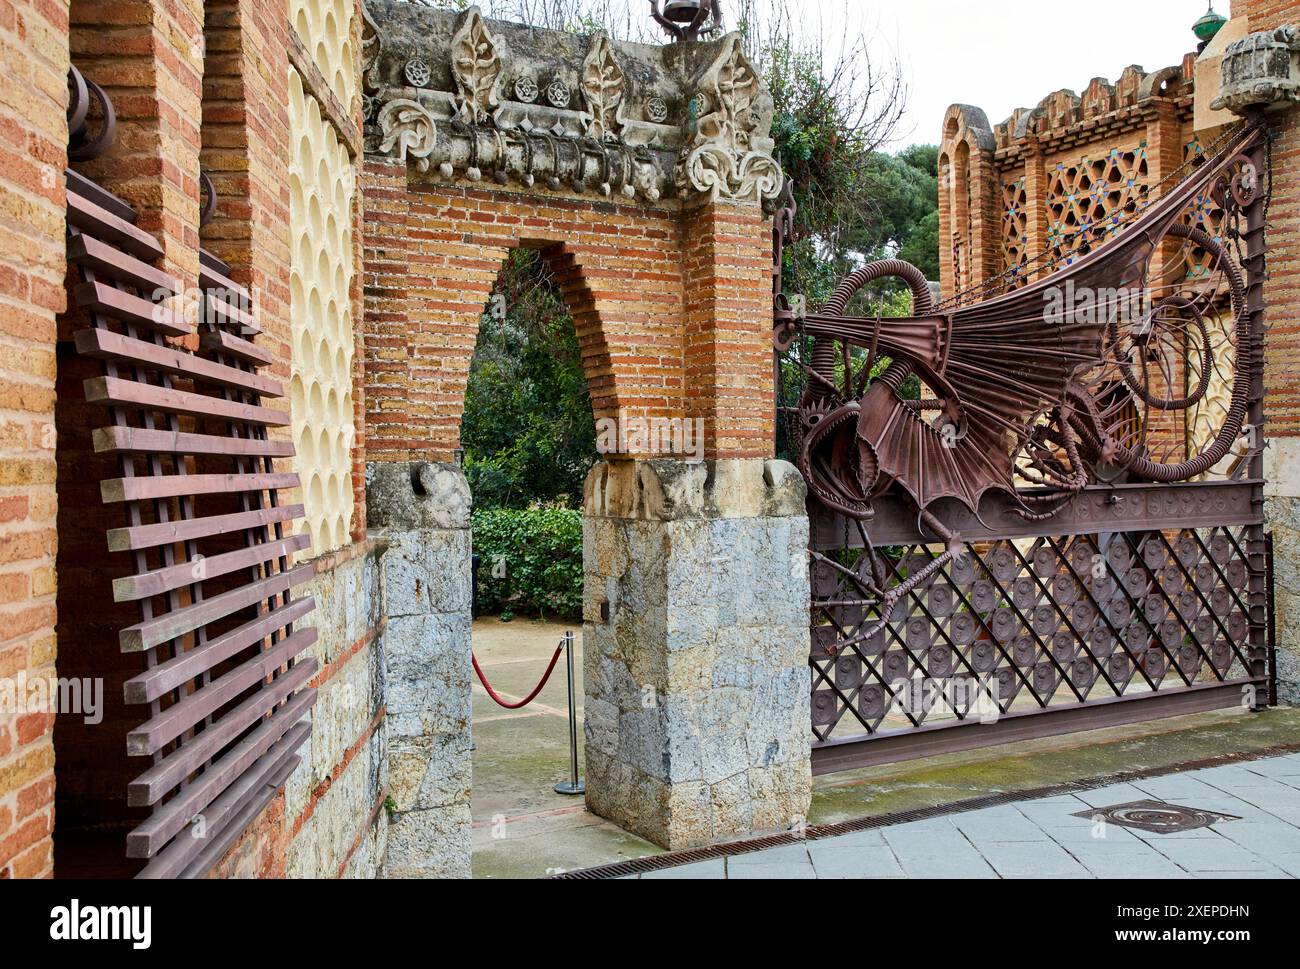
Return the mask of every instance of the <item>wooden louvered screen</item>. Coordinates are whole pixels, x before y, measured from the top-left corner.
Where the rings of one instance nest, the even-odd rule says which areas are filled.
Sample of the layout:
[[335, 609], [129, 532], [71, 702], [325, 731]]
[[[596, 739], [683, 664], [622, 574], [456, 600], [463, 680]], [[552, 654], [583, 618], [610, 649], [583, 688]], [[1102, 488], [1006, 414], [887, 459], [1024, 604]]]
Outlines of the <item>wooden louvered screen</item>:
[[[113, 583], [115, 601], [139, 601], [141, 621], [119, 631], [122, 651], [141, 653], [143, 671], [125, 684], [126, 703], [140, 705], [143, 722], [126, 736], [128, 751], [149, 764], [128, 786], [128, 803], [152, 811], [127, 837], [127, 857], [147, 860], [140, 877], [197, 877], [208, 871], [275, 796], [299, 761], [298, 750], [309, 737], [317, 661], [302, 655], [316, 640], [316, 630], [299, 625], [315, 606], [311, 597], [294, 599], [292, 591], [313, 576], [314, 566], [290, 564], [310, 545], [307, 536], [292, 534], [292, 522], [303, 515], [302, 505], [283, 505], [276, 490], [297, 487], [297, 476], [276, 471], [274, 461], [293, 456], [292, 443], [269, 439], [268, 428], [289, 425], [289, 414], [262, 401], [285, 396], [279, 382], [259, 373], [274, 357], [253, 341], [259, 330], [245, 291], [228, 279], [229, 268], [205, 252], [201, 261], [202, 312], [197, 324], [159, 306], [156, 300], [178, 294], [179, 282], [153, 266], [163, 252], [155, 238], [137, 228], [130, 206], [74, 172], [67, 173], [69, 269], [81, 277], [72, 294], [92, 325], [75, 336], [78, 352], [102, 360], [103, 376], [86, 381], [87, 399], [106, 405], [110, 423], [93, 433], [96, 451], [117, 455], [120, 476], [102, 482], [103, 501], [123, 506], [126, 525], [108, 530], [109, 549], [132, 555], [134, 573]], [[198, 351], [167, 338], [198, 336]]]

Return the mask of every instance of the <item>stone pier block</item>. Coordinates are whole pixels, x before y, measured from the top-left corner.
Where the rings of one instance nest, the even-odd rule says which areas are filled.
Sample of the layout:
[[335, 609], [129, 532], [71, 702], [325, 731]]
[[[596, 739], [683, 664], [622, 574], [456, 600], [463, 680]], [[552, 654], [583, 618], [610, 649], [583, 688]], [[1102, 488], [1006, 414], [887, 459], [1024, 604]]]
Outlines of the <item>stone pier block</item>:
[[382, 642], [387, 720], [389, 792], [394, 806], [383, 873], [388, 877], [466, 877], [470, 876], [471, 704], [471, 579], [470, 490], [463, 474], [457, 465], [416, 462], [375, 464], [368, 466], [367, 509], [369, 528], [383, 531], [388, 544], [379, 562], [382, 608], [388, 620]]
[[586, 480], [584, 529], [584, 623], [585, 735], [587, 802], [591, 810], [670, 850], [791, 828], [805, 819], [810, 800], [808, 527], [803, 480], [791, 465], [774, 460], [746, 459], [696, 463], [670, 460], [628, 461], [598, 465]]

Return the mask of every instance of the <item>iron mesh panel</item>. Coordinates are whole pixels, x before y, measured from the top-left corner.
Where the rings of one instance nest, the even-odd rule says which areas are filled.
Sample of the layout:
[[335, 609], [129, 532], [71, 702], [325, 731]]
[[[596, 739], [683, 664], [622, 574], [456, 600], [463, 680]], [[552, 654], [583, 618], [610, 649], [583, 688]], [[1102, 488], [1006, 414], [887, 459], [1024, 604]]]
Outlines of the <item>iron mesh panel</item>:
[[[884, 628], [865, 634], [880, 618], [866, 577], [868, 555], [856, 552], [844, 556], [852, 565], [819, 558], [812, 565], [812, 728], [816, 741], [882, 734], [945, 722], [986, 720], [1011, 713], [1042, 711], [1104, 699], [1170, 691], [1202, 684], [1239, 682], [1249, 692], [1258, 679], [1251, 675], [1250, 526], [1009, 539], [964, 544], [964, 554], [896, 603]], [[916, 544], [878, 552], [894, 585], [939, 557], [942, 546]]]

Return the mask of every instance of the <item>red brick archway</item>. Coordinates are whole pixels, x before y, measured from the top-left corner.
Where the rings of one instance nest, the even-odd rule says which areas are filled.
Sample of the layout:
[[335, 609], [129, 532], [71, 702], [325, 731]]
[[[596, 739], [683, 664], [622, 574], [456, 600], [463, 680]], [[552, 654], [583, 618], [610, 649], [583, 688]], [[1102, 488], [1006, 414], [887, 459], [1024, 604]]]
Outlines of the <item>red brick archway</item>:
[[377, 461], [450, 460], [459, 445], [459, 425], [480, 316], [507, 253], [518, 246], [541, 247], [574, 316], [595, 415], [703, 418], [708, 457], [764, 457], [773, 452], [770, 332], [770, 231], [758, 207], [707, 202], [686, 209], [677, 205], [638, 206], [500, 189], [409, 182], [406, 165], [372, 160], [365, 167], [366, 389], [369, 458]]

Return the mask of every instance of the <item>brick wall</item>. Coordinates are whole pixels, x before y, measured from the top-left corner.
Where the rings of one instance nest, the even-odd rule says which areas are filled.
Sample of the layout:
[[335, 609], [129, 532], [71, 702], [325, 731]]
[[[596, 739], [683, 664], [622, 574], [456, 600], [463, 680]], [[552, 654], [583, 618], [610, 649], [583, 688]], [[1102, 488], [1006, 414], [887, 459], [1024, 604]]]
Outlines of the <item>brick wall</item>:
[[364, 172], [367, 454], [372, 461], [451, 460], [459, 444], [459, 424], [479, 320], [506, 254], [520, 244], [542, 249], [573, 313], [595, 416], [704, 417], [708, 456], [767, 456], [772, 450], [770, 331], [770, 225], [753, 209], [712, 204], [683, 210], [671, 205], [652, 207], [476, 186], [409, 183], [404, 164], [368, 158]]
[[[55, 655], [55, 370], [55, 317], [64, 307], [64, 197], [62, 171], [66, 163], [67, 2], [11, 0], [0, 6], [0, 69], [6, 81], [0, 87], [0, 534], [0, 678], [54, 675]], [[0, 709], [0, 878], [48, 877], [52, 872], [53, 767], [52, 718]]]
[[[1272, 156], [1274, 188], [1270, 208], [1268, 283], [1266, 287], [1268, 334], [1266, 342], [1266, 410], [1270, 438], [1300, 438], [1300, 190], [1300, 112], [1293, 110], [1278, 115], [1273, 131], [1274, 141]], [[1260, 31], [1288, 24], [1300, 24], [1300, 3], [1295, 0], [1238, 0], [1233, 11], [1247, 13], [1250, 31]], [[1296, 487], [1287, 488], [1286, 495], [1300, 495]], [[1288, 477], [1295, 479], [1296, 472], [1287, 467]]]
[[[1051, 221], [1050, 177], [1058, 167], [1105, 159], [1114, 148], [1125, 152], [1144, 144], [1149, 171], [1143, 183], [1152, 188], [1184, 163], [1184, 148], [1195, 138], [1192, 120], [1195, 54], [1188, 54], [1180, 64], [1154, 76], [1167, 79], [1163, 93], [1140, 68], [1128, 68], [1113, 85], [1096, 77], [1080, 96], [1061, 90], [1044, 99], [1033, 109], [1020, 108], [1002, 123], [990, 126], [983, 111], [966, 105], [952, 105], [945, 114], [939, 153], [940, 177], [939, 193], [941, 289], [944, 299], [1003, 274], [1011, 262], [1006, 230], [1010, 208], [1007, 186], [1024, 178], [1023, 197], [1016, 200], [1024, 220], [1024, 237], [1015, 241], [1030, 263], [1030, 279], [1043, 275], [1046, 263], [1038, 261], [1051, 245]], [[1157, 93], [1142, 95], [1143, 81]], [[1173, 256], [1179, 247], [1171, 245], [1168, 255]]]

